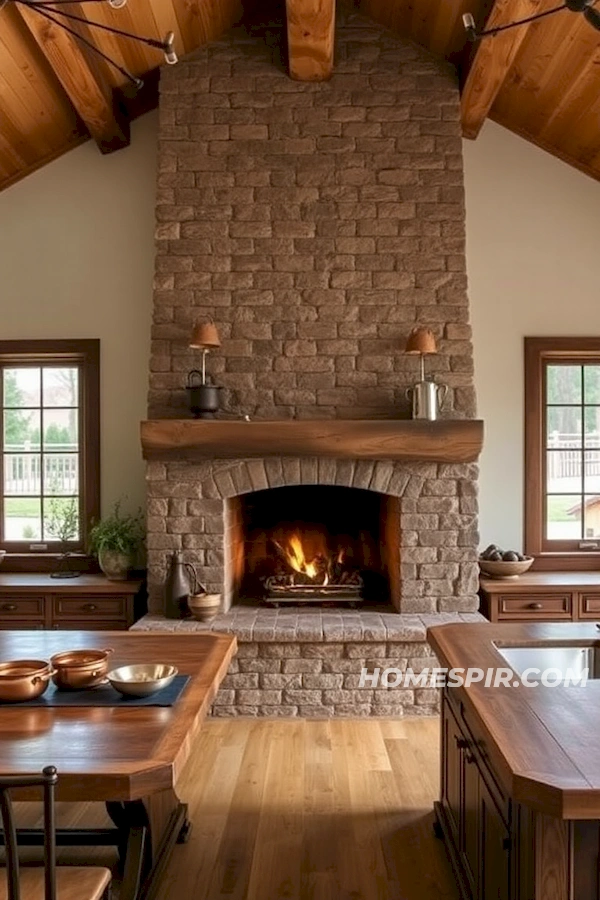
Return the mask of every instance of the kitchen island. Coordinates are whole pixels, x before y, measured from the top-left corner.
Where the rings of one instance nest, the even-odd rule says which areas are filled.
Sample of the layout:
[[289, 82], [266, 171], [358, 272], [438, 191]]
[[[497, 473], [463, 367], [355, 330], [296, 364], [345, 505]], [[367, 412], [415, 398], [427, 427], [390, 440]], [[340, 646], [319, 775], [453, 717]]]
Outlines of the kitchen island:
[[509, 669], [502, 651], [513, 647], [554, 648], [559, 659], [562, 648], [578, 648], [590, 658], [593, 667], [586, 685], [529, 687], [520, 682], [517, 672], [504, 685], [486, 687], [482, 682], [442, 689], [442, 789], [436, 808], [438, 833], [445, 841], [462, 897], [466, 900], [600, 900], [600, 680], [593, 677], [594, 657], [600, 653], [600, 633], [594, 623], [544, 623], [536, 624], [463, 624], [432, 627], [427, 636], [442, 668]]

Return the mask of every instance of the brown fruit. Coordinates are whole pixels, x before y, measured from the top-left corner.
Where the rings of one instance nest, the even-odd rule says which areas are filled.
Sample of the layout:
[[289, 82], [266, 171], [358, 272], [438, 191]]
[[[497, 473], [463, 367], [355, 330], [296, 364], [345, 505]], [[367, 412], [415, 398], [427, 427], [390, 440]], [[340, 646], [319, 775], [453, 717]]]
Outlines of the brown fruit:
[[519, 560], [519, 556], [517, 552], [513, 551], [506, 551], [502, 556], [502, 560], [508, 562], [513, 562]]

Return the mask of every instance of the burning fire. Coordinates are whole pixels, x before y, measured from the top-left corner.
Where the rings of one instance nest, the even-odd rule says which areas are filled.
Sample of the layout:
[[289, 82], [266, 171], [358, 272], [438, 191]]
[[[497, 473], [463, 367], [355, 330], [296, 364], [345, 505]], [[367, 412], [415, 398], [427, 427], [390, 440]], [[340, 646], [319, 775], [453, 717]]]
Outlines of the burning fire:
[[276, 541], [276, 545], [293, 571], [308, 578], [313, 581], [318, 581], [320, 586], [328, 585], [332, 576], [332, 572], [334, 564], [341, 565], [344, 559], [344, 550], [340, 549], [334, 557], [328, 552], [324, 542], [318, 542], [324, 544], [311, 552], [307, 550], [299, 533], [295, 532], [289, 536], [285, 545]]
[[288, 563], [294, 571], [305, 575], [314, 580], [319, 574], [317, 566], [316, 559], [308, 561], [299, 535], [293, 534], [289, 540], [288, 548], [282, 548], [285, 556]]

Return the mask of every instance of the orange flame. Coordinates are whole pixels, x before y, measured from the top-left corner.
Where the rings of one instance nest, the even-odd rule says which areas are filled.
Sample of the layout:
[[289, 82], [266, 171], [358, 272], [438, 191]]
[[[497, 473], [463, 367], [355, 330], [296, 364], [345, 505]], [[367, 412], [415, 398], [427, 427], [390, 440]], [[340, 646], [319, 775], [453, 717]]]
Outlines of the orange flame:
[[298, 534], [294, 534], [289, 538], [288, 547], [283, 549], [288, 563], [294, 571], [303, 574], [312, 579], [316, 578], [318, 574], [318, 569], [315, 560], [309, 561], [306, 557], [300, 536]]

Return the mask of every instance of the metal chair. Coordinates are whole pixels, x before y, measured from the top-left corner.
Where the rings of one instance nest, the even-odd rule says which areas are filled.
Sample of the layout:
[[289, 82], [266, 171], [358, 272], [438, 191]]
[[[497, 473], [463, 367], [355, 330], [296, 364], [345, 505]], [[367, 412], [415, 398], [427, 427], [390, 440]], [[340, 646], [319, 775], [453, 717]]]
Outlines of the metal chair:
[[[25, 775], [20, 777], [0, 776], [0, 807], [6, 856], [6, 878], [0, 877], [0, 900], [105, 900], [109, 896], [111, 873], [107, 868], [87, 867], [56, 866], [55, 786], [58, 780], [57, 769], [50, 766], [43, 769], [41, 776]], [[15, 789], [37, 787], [43, 788], [44, 814], [44, 867], [19, 867], [17, 835], [10, 792]]]

